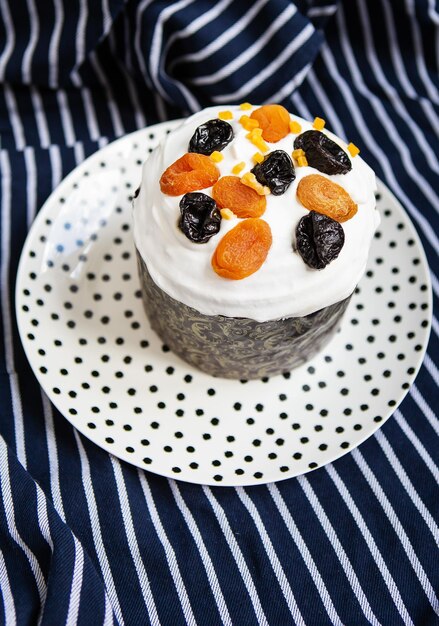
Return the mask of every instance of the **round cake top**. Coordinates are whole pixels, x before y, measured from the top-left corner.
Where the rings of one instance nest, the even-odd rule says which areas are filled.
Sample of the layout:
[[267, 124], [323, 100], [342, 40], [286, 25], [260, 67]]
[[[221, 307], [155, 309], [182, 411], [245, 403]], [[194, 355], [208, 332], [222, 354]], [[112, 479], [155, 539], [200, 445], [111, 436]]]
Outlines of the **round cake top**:
[[[279, 139], [266, 131], [254, 130], [267, 127], [264, 119], [258, 124], [248, 121], [259, 107], [242, 105], [223, 108], [208, 108], [190, 117], [164, 138], [144, 164], [139, 192], [134, 201], [134, 240], [154, 282], [169, 295], [204, 314], [251, 318], [260, 321], [307, 315], [348, 297], [353, 291], [364, 273], [372, 237], [379, 223], [379, 215], [375, 207], [375, 174], [357, 153], [356, 149], [323, 128], [324, 122], [318, 118], [312, 123], [290, 114], [288, 134]], [[252, 243], [252, 255], [259, 254], [259, 260], [245, 277], [226, 266], [230, 259], [229, 252], [241, 254], [243, 236], [253, 225], [264, 231], [264, 246]], [[229, 186], [231, 176], [239, 177], [260, 196], [259, 208], [239, 218], [245, 200], [231, 212], [221, 191]], [[175, 185], [174, 173], [198, 167], [198, 161], [202, 162], [201, 180], [197, 169], [190, 193]], [[335, 146], [325, 138], [331, 139], [342, 149], [331, 162], [331, 151]], [[324, 164], [319, 163], [319, 141], [323, 142]], [[202, 152], [191, 154], [189, 167], [184, 156], [189, 150]], [[199, 203], [204, 212], [202, 221], [196, 219]], [[247, 257], [242, 265], [249, 266]], [[346, 173], [327, 173], [335, 170]]]

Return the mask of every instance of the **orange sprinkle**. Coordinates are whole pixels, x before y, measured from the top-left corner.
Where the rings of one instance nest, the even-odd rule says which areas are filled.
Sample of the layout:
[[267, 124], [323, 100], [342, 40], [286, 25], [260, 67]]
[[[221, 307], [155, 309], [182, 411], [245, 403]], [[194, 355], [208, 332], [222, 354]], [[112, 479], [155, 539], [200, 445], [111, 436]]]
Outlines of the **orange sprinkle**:
[[252, 105], [250, 103], [246, 102], [242, 103], [239, 106], [241, 110], [248, 110], [252, 108]]
[[297, 149], [292, 152], [292, 157], [297, 160], [298, 158], [306, 156], [305, 155], [305, 151], [304, 153], [303, 149]]
[[308, 166], [308, 162], [305, 156], [299, 156], [297, 160], [298, 165], [302, 167], [307, 166]]
[[314, 119], [313, 126], [316, 130], [320, 130], [320, 131], [325, 127], [325, 123], [326, 123], [324, 119], [317, 117]]
[[218, 117], [223, 120], [228, 120], [233, 119], [233, 115], [231, 111], [229, 110], [224, 110], [226, 111], [221, 111], [218, 113]]
[[239, 120], [239, 121], [245, 130], [249, 130], [250, 131], [258, 127], [259, 125], [258, 121], [250, 118], [250, 117], [246, 115], [242, 115]]
[[266, 152], [270, 149], [264, 140], [263, 141], [262, 134], [262, 129], [256, 128], [249, 133], [245, 136], [262, 152]]
[[252, 158], [255, 163], [260, 163], [264, 160], [264, 156], [259, 152], [258, 152], [254, 154]]
[[348, 150], [352, 157], [354, 157], [360, 153], [360, 151], [358, 147], [352, 143], [349, 143], [347, 147]]
[[232, 168], [232, 173], [235, 175], [237, 175], [243, 170], [245, 166], [245, 162], [241, 162], [237, 164]]
[[290, 121], [289, 126], [290, 130], [292, 133], [297, 134], [301, 132], [302, 128], [300, 124], [296, 121]]
[[213, 162], [217, 163], [223, 160], [224, 159], [224, 155], [220, 152], [218, 151], [214, 151], [210, 154], [210, 158]]
[[241, 182], [247, 186], [253, 189], [260, 195], [269, 195], [270, 191], [269, 187], [261, 185], [257, 180], [254, 174], [250, 172], [248, 172], [241, 177]]
[[231, 209], [227, 208], [224, 208], [220, 210], [220, 212], [223, 219], [229, 220], [235, 217], [237, 217], [236, 216]]

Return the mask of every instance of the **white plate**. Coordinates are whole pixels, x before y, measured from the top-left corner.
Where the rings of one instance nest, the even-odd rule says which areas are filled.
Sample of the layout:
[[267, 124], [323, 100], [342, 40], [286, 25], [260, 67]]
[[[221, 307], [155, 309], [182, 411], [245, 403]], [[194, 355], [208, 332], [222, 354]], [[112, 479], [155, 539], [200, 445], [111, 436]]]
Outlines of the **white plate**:
[[105, 147], [74, 170], [51, 195], [36, 218], [23, 249], [16, 285], [16, 305], [19, 330], [30, 365], [51, 401], [74, 426], [96, 444], [128, 462], [156, 473], [196, 483], [230, 485], [262, 484], [302, 474], [344, 455], [376, 431], [402, 401], [422, 362], [429, 335], [431, 319], [431, 288], [425, 256], [415, 229], [400, 204], [381, 182], [378, 203], [383, 223], [373, 243], [368, 270], [350, 304], [340, 331], [320, 356], [290, 374], [250, 383], [212, 378], [187, 365], [167, 349], [149, 327], [141, 302], [131, 230], [131, 196], [140, 181], [141, 163], [160, 138], [177, 123], [171, 121], [131, 134]]

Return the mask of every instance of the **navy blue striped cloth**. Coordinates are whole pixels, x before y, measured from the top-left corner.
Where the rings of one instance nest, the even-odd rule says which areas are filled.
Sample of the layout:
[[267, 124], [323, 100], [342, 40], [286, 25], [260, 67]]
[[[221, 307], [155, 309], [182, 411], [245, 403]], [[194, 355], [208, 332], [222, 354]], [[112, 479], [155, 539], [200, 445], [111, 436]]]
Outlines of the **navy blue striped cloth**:
[[431, 266], [435, 305], [438, 297], [438, 128], [439, 6], [437, 0], [222, 0], [177, 0], [82, 0], [76, 1], [0, 0], [0, 130], [1, 134], [0, 307], [0, 622], [5, 624], [206, 625], [372, 624], [426, 626], [439, 624], [439, 518], [438, 323], [436, 317], [424, 365], [403, 404], [378, 433], [341, 460], [300, 478], [255, 488], [207, 488], [165, 479], [122, 463], [78, 434], [48, 401], [31, 372], [20, 345], [14, 314], [14, 284], [20, 252], [34, 215], [60, 180], [87, 156], [118, 136], [158, 121], [181, 116], [212, 103], [277, 101], [304, 117], [323, 116], [333, 131], [352, 140], [404, 205], [419, 231]]

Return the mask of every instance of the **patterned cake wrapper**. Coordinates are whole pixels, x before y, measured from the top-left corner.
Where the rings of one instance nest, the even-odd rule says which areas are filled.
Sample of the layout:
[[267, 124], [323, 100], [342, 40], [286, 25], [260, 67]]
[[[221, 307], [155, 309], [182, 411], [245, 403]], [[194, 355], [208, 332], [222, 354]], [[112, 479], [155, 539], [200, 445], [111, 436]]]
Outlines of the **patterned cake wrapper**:
[[230, 379], [253, 379], [267, 377], [287, 372], [309, 360], [325, 346], [336, 332], [351, 297], [303, 317], [293, 317], [277, 320], [262, 322], [247, 318], [206, 315], [169, 296], [155, 284], [140, 253], [136, 251], [143, 303], [152, 328], [172, 351], [186, 361], [207, 374]]

